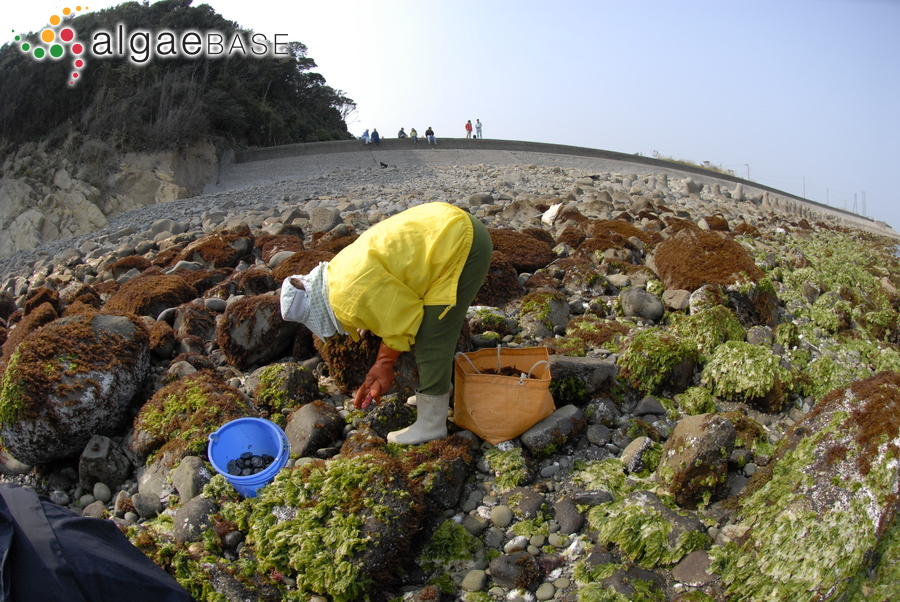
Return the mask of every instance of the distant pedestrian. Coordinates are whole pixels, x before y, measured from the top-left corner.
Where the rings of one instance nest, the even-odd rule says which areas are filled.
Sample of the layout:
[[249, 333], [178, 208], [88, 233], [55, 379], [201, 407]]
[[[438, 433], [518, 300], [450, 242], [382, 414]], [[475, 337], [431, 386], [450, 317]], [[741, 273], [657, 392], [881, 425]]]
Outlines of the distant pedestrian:
[[415, 128], [411, 128], [410, 133], [410, 137], [413, 141], [415, 143], [419, 142], [418, 141], [418, 136], [417, 132]]
[[370, 134], [368, 129], [366, 129], [362, 135], [361, 138], [365, 143], [365, 144], [369, 144], [370, 140]]
[[378, 130], [373, 128], [371, 136], [371, 141], [376, 145], [380, 144], [380, 136], [377, 131]]
[[482, 131], [482, 124], [478, 118], [475, 125], [476, 133], [478, 139], [482, 139], [483, 138]]
[[407, 133], [403, 130], [405, 129], [401, 127], [398, 133], [398, 135], [397, 137], [401, 139], [407, 138]]
[[436, 146], [436, 139], [433, 131], [431, 127], [429, 126], [426, 131], [425, 134], [428, 144], [435, 144]]
[[466, 124], [465, 123], [466, 138], [471, 140], [473, 128], [471, 120], [468, 120]]

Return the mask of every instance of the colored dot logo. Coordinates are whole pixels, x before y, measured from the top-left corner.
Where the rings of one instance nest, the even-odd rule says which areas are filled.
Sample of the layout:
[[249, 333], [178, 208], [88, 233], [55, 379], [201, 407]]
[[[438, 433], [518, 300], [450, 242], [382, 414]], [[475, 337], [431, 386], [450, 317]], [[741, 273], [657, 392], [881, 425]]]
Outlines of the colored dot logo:
[[37, 60], [51, 59], [56, 60], [63, 58], [67, 52], [72, 56], [72, 68], [69, 78], [69, 84], [74, 86], [87, 62], [82, 58], [86, 48], [77, 39], [77, 33], [72, 27], [64, 22], [63, 18], [90, 7], [76, 6], [74, 10], [67, 7], [62, 10], [62, 16], [55, 14], [49, 17], [49, 25], [39, 33], [40, 43], [33, 44], [19, 36], [15, 35], [15, 41], [20, 43], [20, 49]]

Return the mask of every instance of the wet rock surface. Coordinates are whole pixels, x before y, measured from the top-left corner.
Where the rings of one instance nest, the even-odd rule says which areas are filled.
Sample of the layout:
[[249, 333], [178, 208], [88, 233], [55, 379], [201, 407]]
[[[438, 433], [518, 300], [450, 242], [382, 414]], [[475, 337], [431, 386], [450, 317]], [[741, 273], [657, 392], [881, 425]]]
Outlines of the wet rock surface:
[[[660, 173], [618, 173], [520, 165], [353, 169], [153, 206], [117, 217], [103, 230], [0, 260], [3, 347], [0, 395], [0, 474], [83, 514], [117, 522], [142, 550], [176, 576], [198, 599], [235, 600], [325, 599], [630, 600], [759, 600], [774, 595], [889, 599], [896, 591], [888, 568], [896, 563], [900, 381], [897, 330], [900, 272], [891, 241], [846, 230], [771, 193]], [[403, 402], [415, 387], [414, 363], [406, 355], [398, 362], [395, 391], [365, 413], [352, 409], [352, 395], [379, 342], [317, 341], [305, 328], [280, 320], [277, 292], [283, 278], [327, 260], [371, 225], [422, 200], [453, 202], [486, 223], [496, 246], [490, 273], [472, 309], [459, 348], [548, 346], [556, 411], [514, 440], [492, 445], [449, 422], [449, 438], [409, 449], [386, 445], [386, 433], [412, 423], [416, 410]], [[234, 417], [265, 416], [285, 429], [294, 452], [285, 469], [254, 498], [243, 499], [207, 462], [206, 437]], [[51, 403], [38, 404], [27, 394], [51, 390], [66, 408], [91, 408], [75, 424], [60, 420]]]

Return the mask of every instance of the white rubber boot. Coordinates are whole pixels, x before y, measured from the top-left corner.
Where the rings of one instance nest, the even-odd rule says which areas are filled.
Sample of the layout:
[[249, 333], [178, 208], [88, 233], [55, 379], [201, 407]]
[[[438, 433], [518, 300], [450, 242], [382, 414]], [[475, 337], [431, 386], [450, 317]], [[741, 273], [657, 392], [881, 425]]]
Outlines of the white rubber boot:
[[[411, 396], [406, 400], [405, 404], [413, 407], [417, 406], [417, 397], [418, 396], [415, 395]], [[451, 383], [450, 390], [450, 394], [452, 397], [453, 390], [453, 386]]]
[[450, 392], [440, 395], [429, 395], [417, 392], [417, 409], [418, 413], [416, 422], [412, 425], [403, 429], [389, 433], [387, 439], [392, 443], [415, 445], [442, 438], [447, 437], [447, 416], [449, 405]]

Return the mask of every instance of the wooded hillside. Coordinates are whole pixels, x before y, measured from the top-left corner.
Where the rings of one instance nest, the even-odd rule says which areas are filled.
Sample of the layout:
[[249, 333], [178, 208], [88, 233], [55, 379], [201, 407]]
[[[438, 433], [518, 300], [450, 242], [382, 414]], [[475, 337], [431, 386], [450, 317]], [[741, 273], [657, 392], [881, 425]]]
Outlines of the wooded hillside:
[[[302, 43], [290, 42], [290, 56], [261, 58], [252, 56], [159, 58], [138, 66], [126, 58], [90, 58], [77, 85], [69, 85], [72, 60], [36, 60], [14, 43], [0, 47], [0, 142], [7, 151], [27, 141], [67, 141], [66, 146], [79, 146], [78, 141], [102, 141], [120, 151], [151, 151], [180, 147], [207, 138], [218, 146], [266, 146], [290, 143], [351, 138], [343, 117], [356, 105], [341, 92], [326, 85], [324, 76], [310, 70], [317, 66]], [[154, 3], [127, 2], [113, 8], [81, 15], [66, 20], [85, 43], [93, 32], [115, 30], [121, 23], [125, 31], [220, 31], [228, 40], [235, 31], [250, 34], [206, 5], [191, 6], [191, 0], [166, 0]]]

